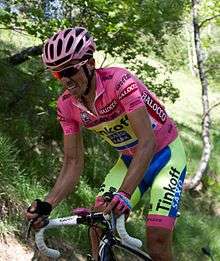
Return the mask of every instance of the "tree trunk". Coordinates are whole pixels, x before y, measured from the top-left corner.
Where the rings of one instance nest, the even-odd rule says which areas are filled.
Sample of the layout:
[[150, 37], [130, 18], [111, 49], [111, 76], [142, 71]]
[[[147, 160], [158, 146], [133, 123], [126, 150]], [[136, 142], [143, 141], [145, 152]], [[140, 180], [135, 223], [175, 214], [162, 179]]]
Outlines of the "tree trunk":
[[187, 39], [187, 44], [188, 62], [188, 66], [191, 72], [192, 76], [198, 76], [196, 68], [196, 56], [195, 52], [194, 37], [192, 31], [193, 31], [193, 27], [192, 23], [188, 24], [188, 22], [185, 26], [185, 30]]
[[187, 186], [190, 190], [196, 187], [200, 182], [203, 176], [206, 172], [211, 153], [210, 129], [211, 122], [209, 108], [208, 89], [208, 82], [205, 71], [204, 66], [204, 57], [201, 45], [200, 32], [200, 28], [198, 22], [197, 7], [199, 3], [198, 1], [194, 0], [192, 0], [193, 21], [194, 33], [194, 38], [198, 67], [200, 80], [202, 88], [202, 100], [203, 110], [202, 131], [203, 147], [202, 156], [197, 170], [195, 175], [191, 180]]

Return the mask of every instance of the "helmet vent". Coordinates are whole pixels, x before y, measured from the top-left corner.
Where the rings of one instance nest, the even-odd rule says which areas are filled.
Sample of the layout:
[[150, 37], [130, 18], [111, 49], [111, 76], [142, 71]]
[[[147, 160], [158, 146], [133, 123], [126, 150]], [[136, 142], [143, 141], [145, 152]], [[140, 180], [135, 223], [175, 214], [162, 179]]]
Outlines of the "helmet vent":
[[64, 39], [67, 35], [72, 29], [67, 29], [64, 33]]
[[50, 48], [50, 54], [52, 60], [54, 57], [54, 45], [52, 43], [49, 48]]
[[53, 40], [54, 42], [56, 40], [59, 34], [60, 33], [58, 33], [54, 35]]
[[85, 35], [87, 41], [90, 37], [89, 33], [86, 33]]
[[85, 30], [81, 28], [77, 28], [76, 31], [76, 37], [82, 32]]
[[62, 63], [63, 63], [67, 61], [69, 61], [69, 60], [71, 57], [71, 55], [67, 55], [67, 56], [56, 61], [51, 63], [47, 63], [48, 66], [58, 66]]
[[57, 56], [60, 56], [62, 49], [63, 43], [62, 45], [62, 40], [60, 39], [58, 40], [57, 49]]
[[87, 53], [88, 55], [89, 53], [92, 57], [93, 54], [93, 51], [92, 50], [88, 50]]
[[83, 45], [83, 39], [81, 39], [78, 44], [75, 50], [75, 54], [76, 52], [77, 54]]
[[45, 53], [47, 60], [48, 58], [48, 45], [50, 44], [46, 43], [44, 50], [45, 48]]
[[73, 36], [71, 36], [68, 41], [66, 49], [66, 52], [68, 52], [72, 46], [74, 40]]

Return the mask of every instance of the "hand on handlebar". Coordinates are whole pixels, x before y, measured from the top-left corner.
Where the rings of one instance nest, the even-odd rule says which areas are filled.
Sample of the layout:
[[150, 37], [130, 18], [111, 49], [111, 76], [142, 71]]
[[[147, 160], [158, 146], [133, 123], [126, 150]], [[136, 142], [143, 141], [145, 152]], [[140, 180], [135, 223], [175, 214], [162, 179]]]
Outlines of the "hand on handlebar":
[[31, 226], [35, 229], [39, 229], [47, 225], [48, 223], [48, 217], [50, 214], [52, 210], [52, 206], [50, 203], [42, 201], [38, 199], [36, 199], [27, 210], [25, 214], [27, 220], [31, 222]]
[[126, 194], [122, 192], [115, 192], [117, 193], [113, 193], [113, 196], [110, 202], [105, 209], [104, 208], [103, 214], [107, 214], [111, 213], [112, 210], [116, 217], [122, 216], [120, 215], [124, 214], [127, 216], [128, 216], [132, 207], [131, 204], [130, 200], [128, 199]]

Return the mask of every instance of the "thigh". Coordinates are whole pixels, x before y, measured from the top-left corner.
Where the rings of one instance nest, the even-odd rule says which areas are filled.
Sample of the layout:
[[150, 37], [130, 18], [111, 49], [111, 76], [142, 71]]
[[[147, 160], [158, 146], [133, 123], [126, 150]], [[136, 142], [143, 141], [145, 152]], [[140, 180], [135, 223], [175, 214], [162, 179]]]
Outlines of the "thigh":
[[[110, 171], [105, 178], [104, 183], [101, 185], [98, 196], [104, 195], [102, 194], [106, 192], [107, 192], [111, 189], [115, 190], [116, 191], [119, 189], [123, 181], [123, 180], [127, 173], [128, 167], [122, 159], [121, 157], [120, 157], [115, 165]], [[141, 193], [139, 188], [138, 186], [132, 195], [131, 199], [132, 207], [133, 207], [137, 204], [141, 197]]]
[[177, 216], [184, 180], [186, 172], [186, 158], [184, 149], [182, 144], [180, 138], [178, 138], [168, 146], [170, 150], [171, 156], [167, 163], [156, 177], [152, 185], [151, 190], [151, 195], [150, 204], [151, 208], [148, 215], [148, 226], [154, 226], [163, 227], [172, 230], [174, 226], [176, 216]]

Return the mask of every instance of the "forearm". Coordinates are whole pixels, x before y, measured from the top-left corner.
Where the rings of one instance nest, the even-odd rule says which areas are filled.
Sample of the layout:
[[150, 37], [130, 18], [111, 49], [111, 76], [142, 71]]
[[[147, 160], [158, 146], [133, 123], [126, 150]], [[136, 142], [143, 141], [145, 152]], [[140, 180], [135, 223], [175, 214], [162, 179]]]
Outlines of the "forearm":
[[131, 195], [139, 184], [143, 178], [145, 172], [155, 152], [155, 144], [154, 140], [143, 143], [139, 143], [127, 173], [119, 190], [124, 191], [130, 194]]
[[78, 182], [82, 171], [83, 169], [83, 161], [77, 161], [71, 160], [71, 161], [67, 163], [65, 162], [54, 186], [50, 193], [49, 193], [45, 199], [45, 201], [49, 202], [54, 207], [59, 203], [71, 193]]

